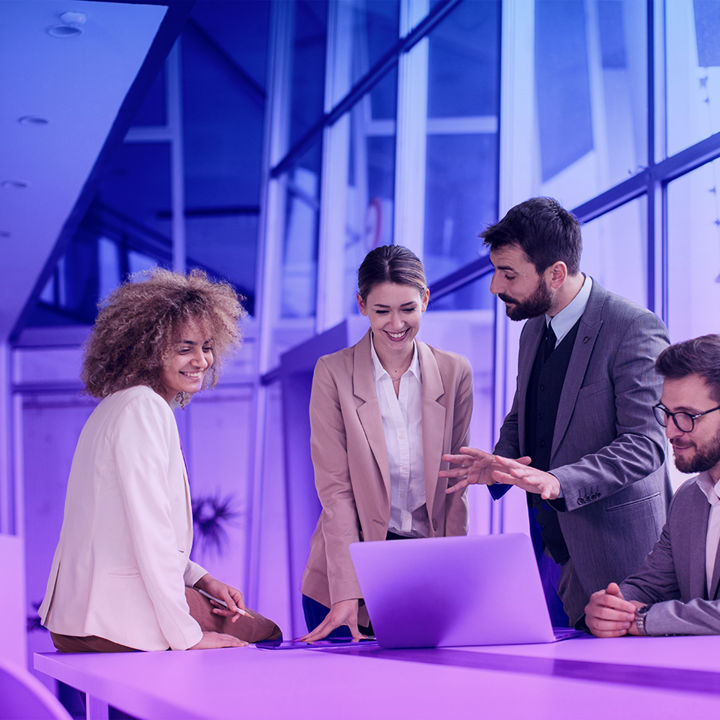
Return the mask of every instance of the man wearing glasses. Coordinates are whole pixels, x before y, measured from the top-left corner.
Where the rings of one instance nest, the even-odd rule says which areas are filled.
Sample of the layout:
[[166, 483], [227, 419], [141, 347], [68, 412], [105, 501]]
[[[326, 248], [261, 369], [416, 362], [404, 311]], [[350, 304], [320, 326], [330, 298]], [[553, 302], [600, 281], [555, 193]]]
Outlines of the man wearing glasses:
[[718, 548], [720, 537], [720, 401], [720, 335], [706, 335], [667, 347], [656, 360], [656, 371], [665, 378], [661, 400], [654, 408], [655, 418], [663, 426], [674, 451], [676, 467], [683, 473], [700, 473], [685, 482], [674, 496], [661, 537], [638, 571], [619, 584], [610, 583], [607, 588], [593, 594], [586, 608], [586, 623], [595, 636], [709, 634], [720, 633], [720, 554]]

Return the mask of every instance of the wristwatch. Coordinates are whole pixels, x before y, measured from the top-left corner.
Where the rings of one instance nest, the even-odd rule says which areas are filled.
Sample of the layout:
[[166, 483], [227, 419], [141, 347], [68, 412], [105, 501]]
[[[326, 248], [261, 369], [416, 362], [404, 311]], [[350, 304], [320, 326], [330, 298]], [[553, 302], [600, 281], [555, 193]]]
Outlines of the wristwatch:
[[634, 622], [639, 635], [643, 636], [647, 635], [645, 624], [647, 615], [651, 605], [648, 604], [636, 609], [635, 619]]

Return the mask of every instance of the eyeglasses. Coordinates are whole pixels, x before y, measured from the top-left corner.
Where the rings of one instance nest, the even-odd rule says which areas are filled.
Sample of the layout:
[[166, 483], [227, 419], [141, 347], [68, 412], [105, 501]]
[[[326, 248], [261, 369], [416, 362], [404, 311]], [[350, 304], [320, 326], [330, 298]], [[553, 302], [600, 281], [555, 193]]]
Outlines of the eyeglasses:
[[667, 418], [670, 417], [679, 431], [686, 433], [693, 432], [696, 419], [720, 409], [720, 405], [706, 411], [695, 414], [691, 414], [686, 412], [671, 412], [659, 402], [653, 408], [654, 414], [657, 421], [662, 427], [667, 427]]

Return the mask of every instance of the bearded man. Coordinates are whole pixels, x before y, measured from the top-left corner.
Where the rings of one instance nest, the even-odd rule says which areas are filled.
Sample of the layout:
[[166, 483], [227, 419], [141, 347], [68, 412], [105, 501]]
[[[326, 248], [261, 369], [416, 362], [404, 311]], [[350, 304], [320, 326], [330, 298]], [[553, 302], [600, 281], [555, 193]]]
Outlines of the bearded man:
[[664, 378], [661, 400], [654, 408], [657, 421], [663, 427], [674, 451], [676, 467], [682, 472], [699, 474], [683, 483], [673, 498], [661, 537], [638, 571], [619, 584], [610, 583], [607, 588], [594, 593], [586, 609], [586, 619], [589, 629], [598, 637], [614, 637], [626, 634], [645, 635], [720, 634], [720, 556], [717, 551], [720, 538], [720, 410], [720, 335], [707, 335], [667, 347], [659, 356], [655, 367]]
[[664, 437], [651, 412], [660, 395], [661, 381], [654, 371], [655, 358], [668, 344], [666, 327], [654, 313], [610, 292], [579, 269], [582, 244], [579, 222], [552, 198], [533, 198], [512, 208], [503, 219], [482, 233], [495, 269], [490, 289], [504, 304], [511, 320], [527, 320], [520, 337], [516, 394], [492, 454], [473, 448], [463, 448], [460, 454], [443, 456], [453, 466], [439, 474], [460, 480], [448, 492], [460, 491], [469, 483], [485, 483], [496, 500], [514, 484], [527, 492], [531, 532], [553, 624], [582, 626], [584, 607], [592, 593], [636, 568], [658, 538], [665, 519], [669, 494]]

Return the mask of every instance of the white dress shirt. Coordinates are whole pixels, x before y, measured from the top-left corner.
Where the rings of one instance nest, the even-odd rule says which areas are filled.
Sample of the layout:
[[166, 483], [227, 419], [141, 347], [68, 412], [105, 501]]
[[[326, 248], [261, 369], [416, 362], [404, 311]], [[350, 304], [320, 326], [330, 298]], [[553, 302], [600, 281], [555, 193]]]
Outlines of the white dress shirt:
[[706, 538], [706, 581], [708, 590], [711, 588], [716, 557], [720, 540], [720, 489], [707, 472], [703, 472], [697, 478], [696, 483], [705, 495], [711, 507], [709, 512], [707, 533]]
[[592, 287], [592, 278], [586, 275], [582, 287], [570, 303], [553, 317], [545, 316], [546, 325], [551, 324], [554, 333], [556, 337], [556, 342], [555, 346], [556, 348], [581, 317], [585, 311]]
[[382, 365], [371, 340], [371, 353], [377, 394], [388, 454], [391, 486], [391, 509], [389, 532], [410, 537], [427, 537], [429, 533], [429, 521], [427, 516], [422, 437], [422, 379], [416, 344], [410, 366], [401, 377], [397, 396], [393, 387], [393, 380]]

